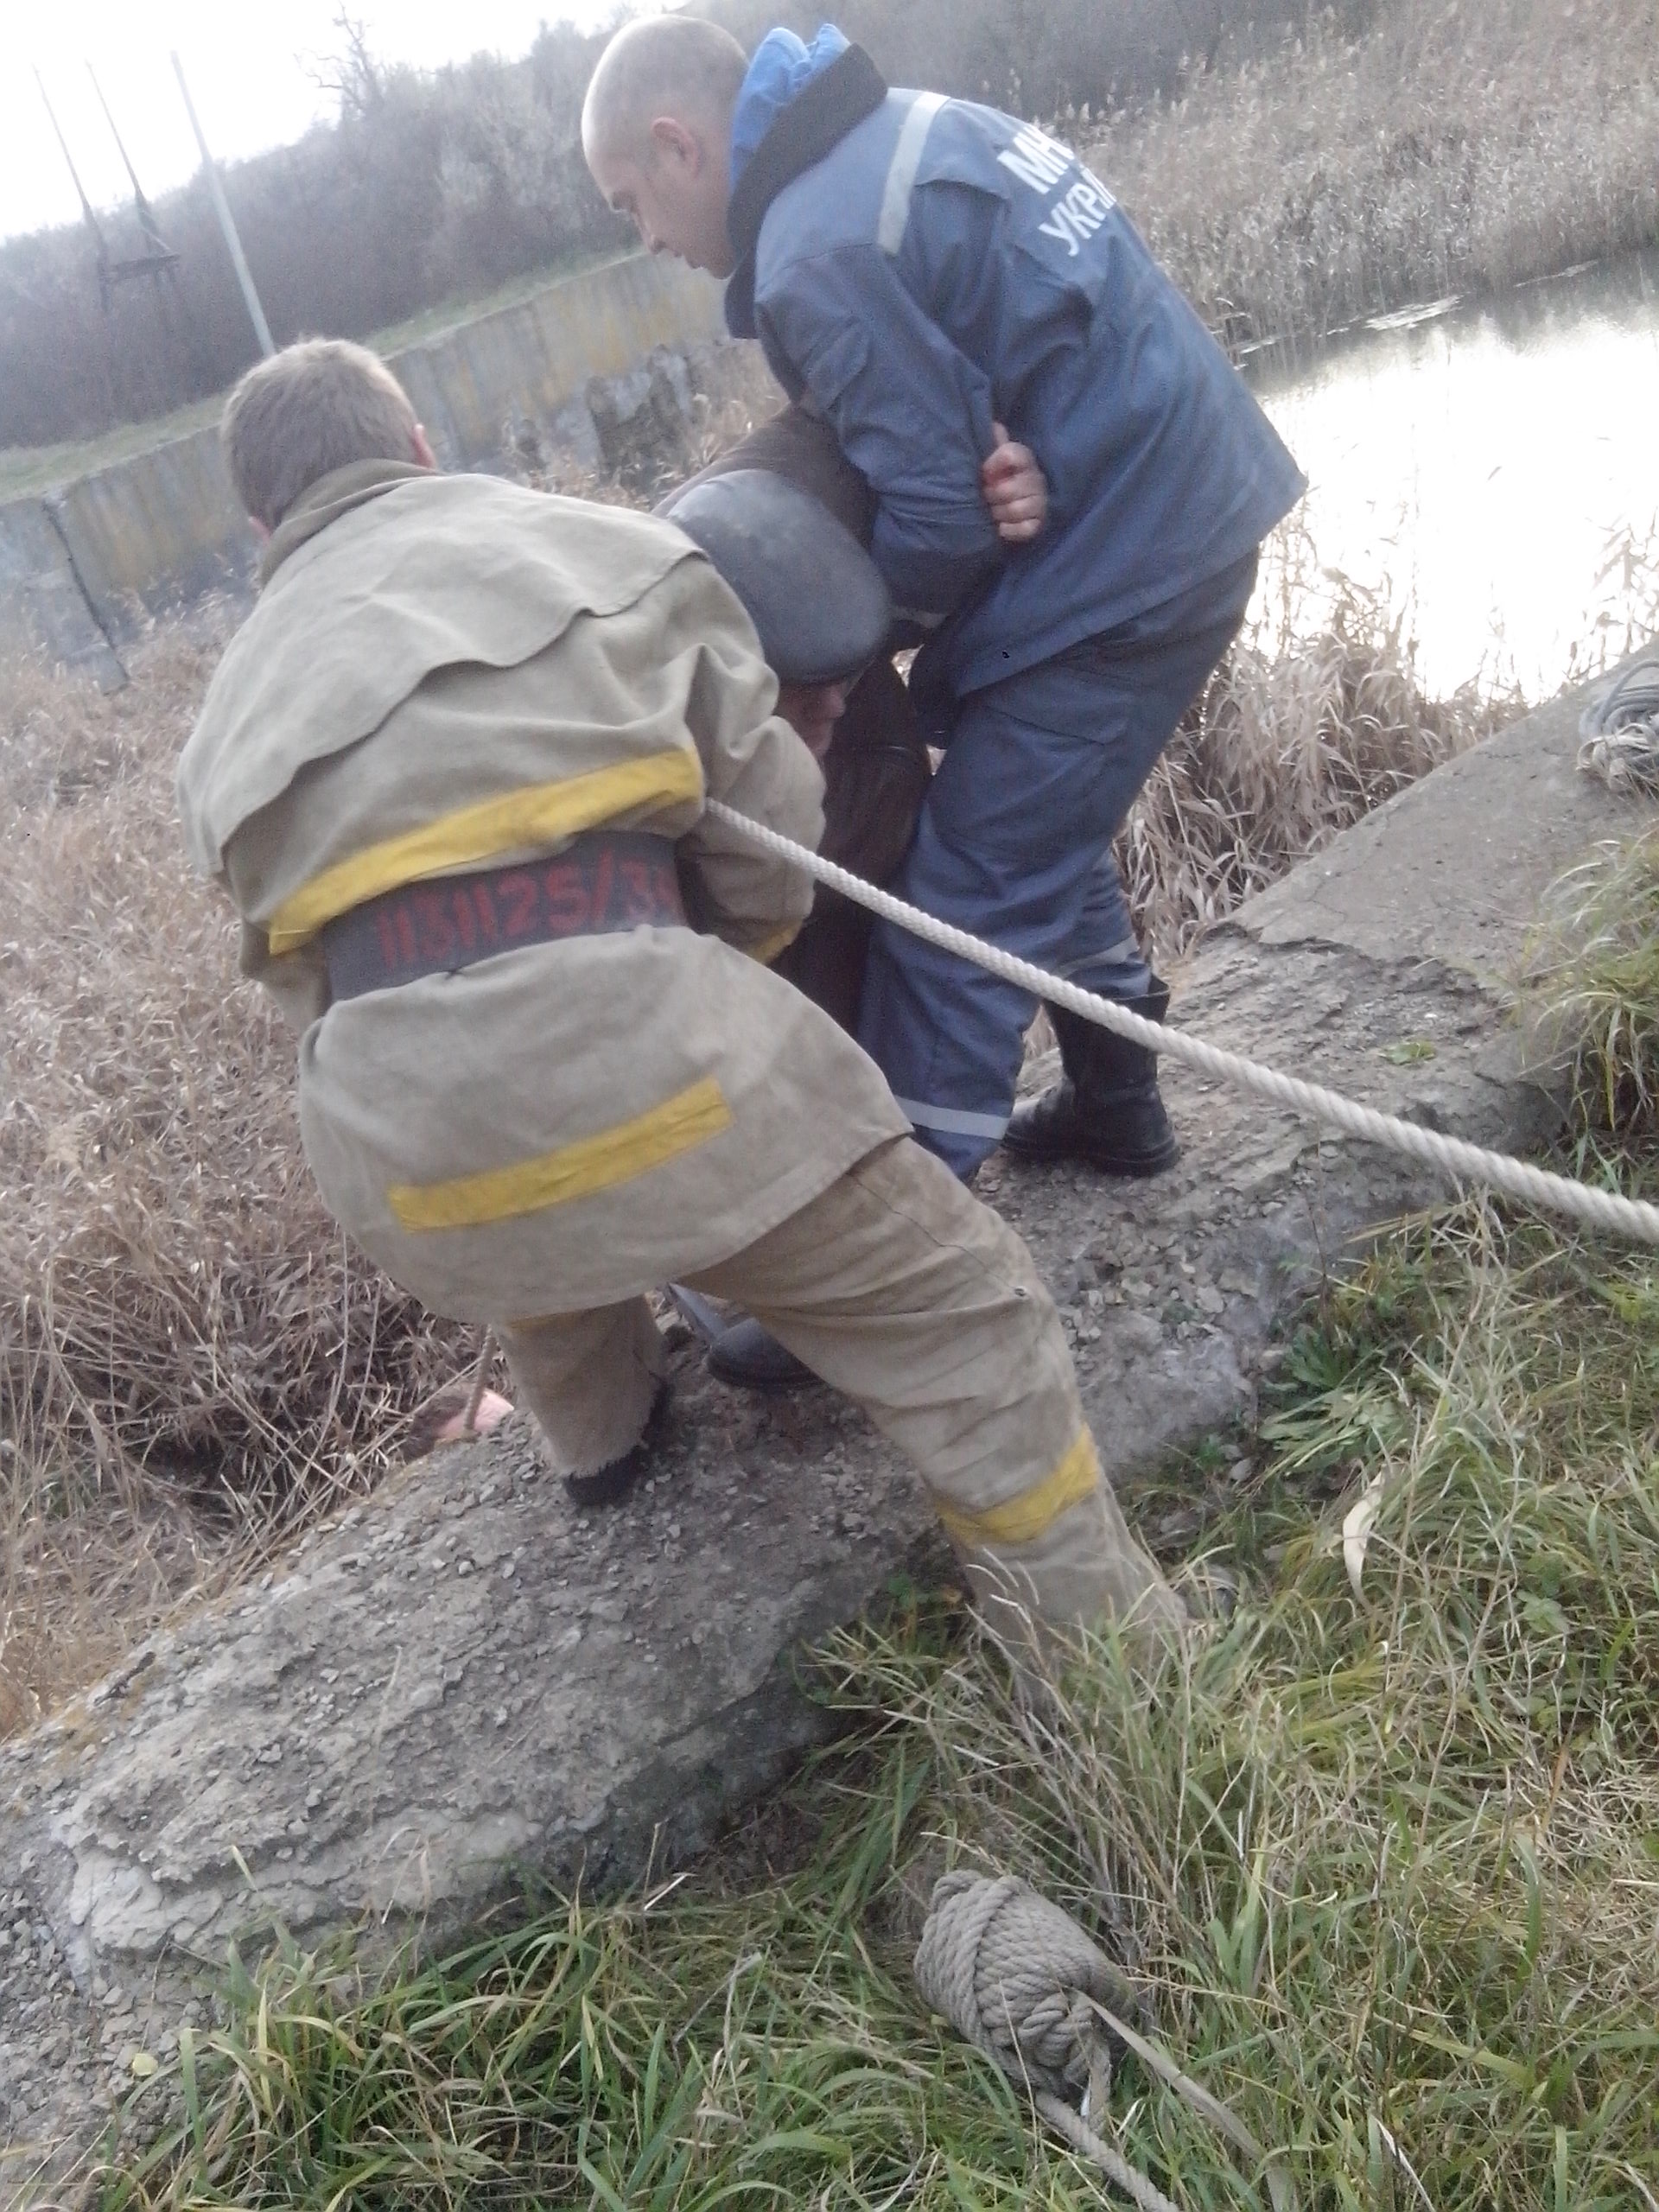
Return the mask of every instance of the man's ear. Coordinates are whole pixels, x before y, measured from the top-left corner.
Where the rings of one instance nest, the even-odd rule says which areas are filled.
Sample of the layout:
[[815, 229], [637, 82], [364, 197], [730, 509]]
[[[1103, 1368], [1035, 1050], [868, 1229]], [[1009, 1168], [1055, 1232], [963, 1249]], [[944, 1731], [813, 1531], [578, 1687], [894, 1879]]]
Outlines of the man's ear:
[[421, 466], [430, 470], [438, 471], [439, 464], [423, 424], [416, 423], [414, 426], [410, 442], [413, 459]]
[[660, 157], [665, 156], [693, 175], [700, 171], [705, 157], [705, 148], [700, 135], [676, 117], [666, 115], [655, 118], [649, 130], [654, 152]]

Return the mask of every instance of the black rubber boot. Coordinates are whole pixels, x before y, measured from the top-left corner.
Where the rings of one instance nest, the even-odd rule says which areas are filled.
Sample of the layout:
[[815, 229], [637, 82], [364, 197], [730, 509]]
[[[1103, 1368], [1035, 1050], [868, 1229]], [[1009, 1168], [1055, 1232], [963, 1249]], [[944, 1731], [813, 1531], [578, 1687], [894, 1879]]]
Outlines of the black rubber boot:
[[574, 1504], [585, 1509], [615, 1503], [628, 1493], [647, 1470], [655, 1457], [670, 1390], [667, 1382], [659, 1382], [639, 1441], [620, 1456], [587, 1474], [564, 1474], [564, 1486]]
[[[1173, 1165], [1180, 1151], [1158, 1090], [1155, 1054], [1058, 1007], [1048, 1009], [1058, 1039], [1064, 1072], [1059, 1084], [1016, 1109], [1003, 1139], [1005, 1148], [1016, 1158], [1036, 1162], [1079, 1160], [1106, 1174], [1125, 1177], [1153, 1177]], [[1161, 1023], [1169, 1004], [1168, 987], [1155, 977], [1141, 999], [1122, 1001], [1129, 1010]]]
[[720, 1380], [734, 1386], [763, 1393], [780, 1393], [811, 1386], [820, 1378], [752, 1318], [745, 1317], [730, 1324], [709, 1350], [707, 1364]]

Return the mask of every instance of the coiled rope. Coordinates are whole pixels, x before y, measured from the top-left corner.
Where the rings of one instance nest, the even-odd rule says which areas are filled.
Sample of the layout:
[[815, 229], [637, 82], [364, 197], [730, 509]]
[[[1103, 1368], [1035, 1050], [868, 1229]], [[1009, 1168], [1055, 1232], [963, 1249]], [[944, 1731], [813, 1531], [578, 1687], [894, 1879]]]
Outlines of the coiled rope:
[[1015, 1877], [990, 1878], [960, 1870], [939, 1878], [912, 1967], [923, 2000], [1028, 2093], [1039, 2113], [1077, 2151], [1092, 2160], [1145, 2212], [1180, 2212], [1171, 2199], [1102, 2138], [1090, 2118], [1106, 2115], [1114, 2047], [1126, 2047], [1238, 2149], [1266, 2178], [1275, 2212], [1294, 2212], [1296, 2196], [1284, 2160], [1266, 2152], [1234, 2113], [1184, 2072], [1124, 2016], [1142, 2014], [1137, 1995], [1073, 1918]]
[[1209, 1077], [1321, 1121], [1350, 1135], [1435, 1167], [1454, 1180], [1484, 1185], [1533, 1207], [1630, 1241], [1659, 1247], [1659, 1205], [1599, 1190], [1508, 1155], [1448, 1136], [1358, 1103], [1322, 1085], [1307, 1083], [1145, 1018], [921, 911], [718, 800], [709, 798], [705, 810], [759, 846], [789, 861], [861, 906], [952, 954], [1157, 1053], [1167, 1055]]
[[1614, 792], [1659, 793], [1659, 661], [1647, 659], [1636, 663], [1599, 691], [1580, 717], [1578, 766], [1580, 771], [1599, 776]]

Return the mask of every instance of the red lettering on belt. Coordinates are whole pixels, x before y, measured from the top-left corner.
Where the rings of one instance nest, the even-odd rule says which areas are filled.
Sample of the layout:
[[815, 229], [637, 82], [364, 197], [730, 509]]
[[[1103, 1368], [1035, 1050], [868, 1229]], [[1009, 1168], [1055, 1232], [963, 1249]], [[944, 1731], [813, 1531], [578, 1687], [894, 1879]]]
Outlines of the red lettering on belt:
[[624, 889], [623, 920], [634, 925], [652, 921], [656, 916], [649, 862], [643, 858], [624, 858], [619, 867]]
[[508, 942], [530, 935], [536, 928], [539, 892], [535, 877], [527, 871], [516, 871], [499, 879], [498, 888], [505, 909], [502, 923], [502, 934]]
[[455, 931], [447, 896], [439, 887], [423, 887], [414, 893], [418, 935], [417, 940], [422, 958], [430, 961], [442, 961], [450, 957], [455, 949]]
[[543, 878], [548, 903], [549, 921], [552, 928], [560, 934], [575, 934], [588, 928], [590, 919], [589, 888], [580, 863], [575, 860], [555, 862], [545, 869]]
[[463, 886], [449, 893], [449, 903], [454, 924], [462, 951], [470, 953], [474, 948], [477, 941], [472, 904]]
[[613, 855], [607, 843], [600, 849], [594, 873], [590, 926], [603, 930], [607, 920], [614, 872]]

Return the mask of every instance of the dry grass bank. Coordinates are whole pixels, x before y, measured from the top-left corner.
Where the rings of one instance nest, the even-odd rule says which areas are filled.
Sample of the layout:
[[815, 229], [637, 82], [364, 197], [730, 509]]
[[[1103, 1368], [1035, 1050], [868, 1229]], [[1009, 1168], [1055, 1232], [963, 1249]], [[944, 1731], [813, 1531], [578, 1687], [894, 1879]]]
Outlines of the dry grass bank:
[[411, 1408], [461, 1357], [461, 1343], [346, 1251], [315, 1195], [301, 1155], [293, 1098], [293, 1040], [257, 995], [237, 983], [231, 914], [185, 868], [171, 791], [174, 765], [216, 652], [171, 629], [138, 656], [133, 685], [114, 697], [26, 665], [0, 676], [0, 967], [5, 1004], [0, 1064], [0, 1735], [79, 1681], [92, 1679], [188, 1585], [266, 1535], [294, 1503], [367, 1482], [397, 1444]]
[[[1305, 345], [1359, 318], [1447, 294], [1490, 291], [1659, 241], [1659, 8], [1655, 0], [1383, 0], [1372, 29], [1351, 43], [1327, 25], [1262, 61], [1211, 71], [1177, 105], [1123, 110], [1094, 137], [1090, 157], [1200, 312], [1237, 346], [1281, 339]], [[1064, 128], [1087, 139], [1087, 122], [1068, 118]]]

